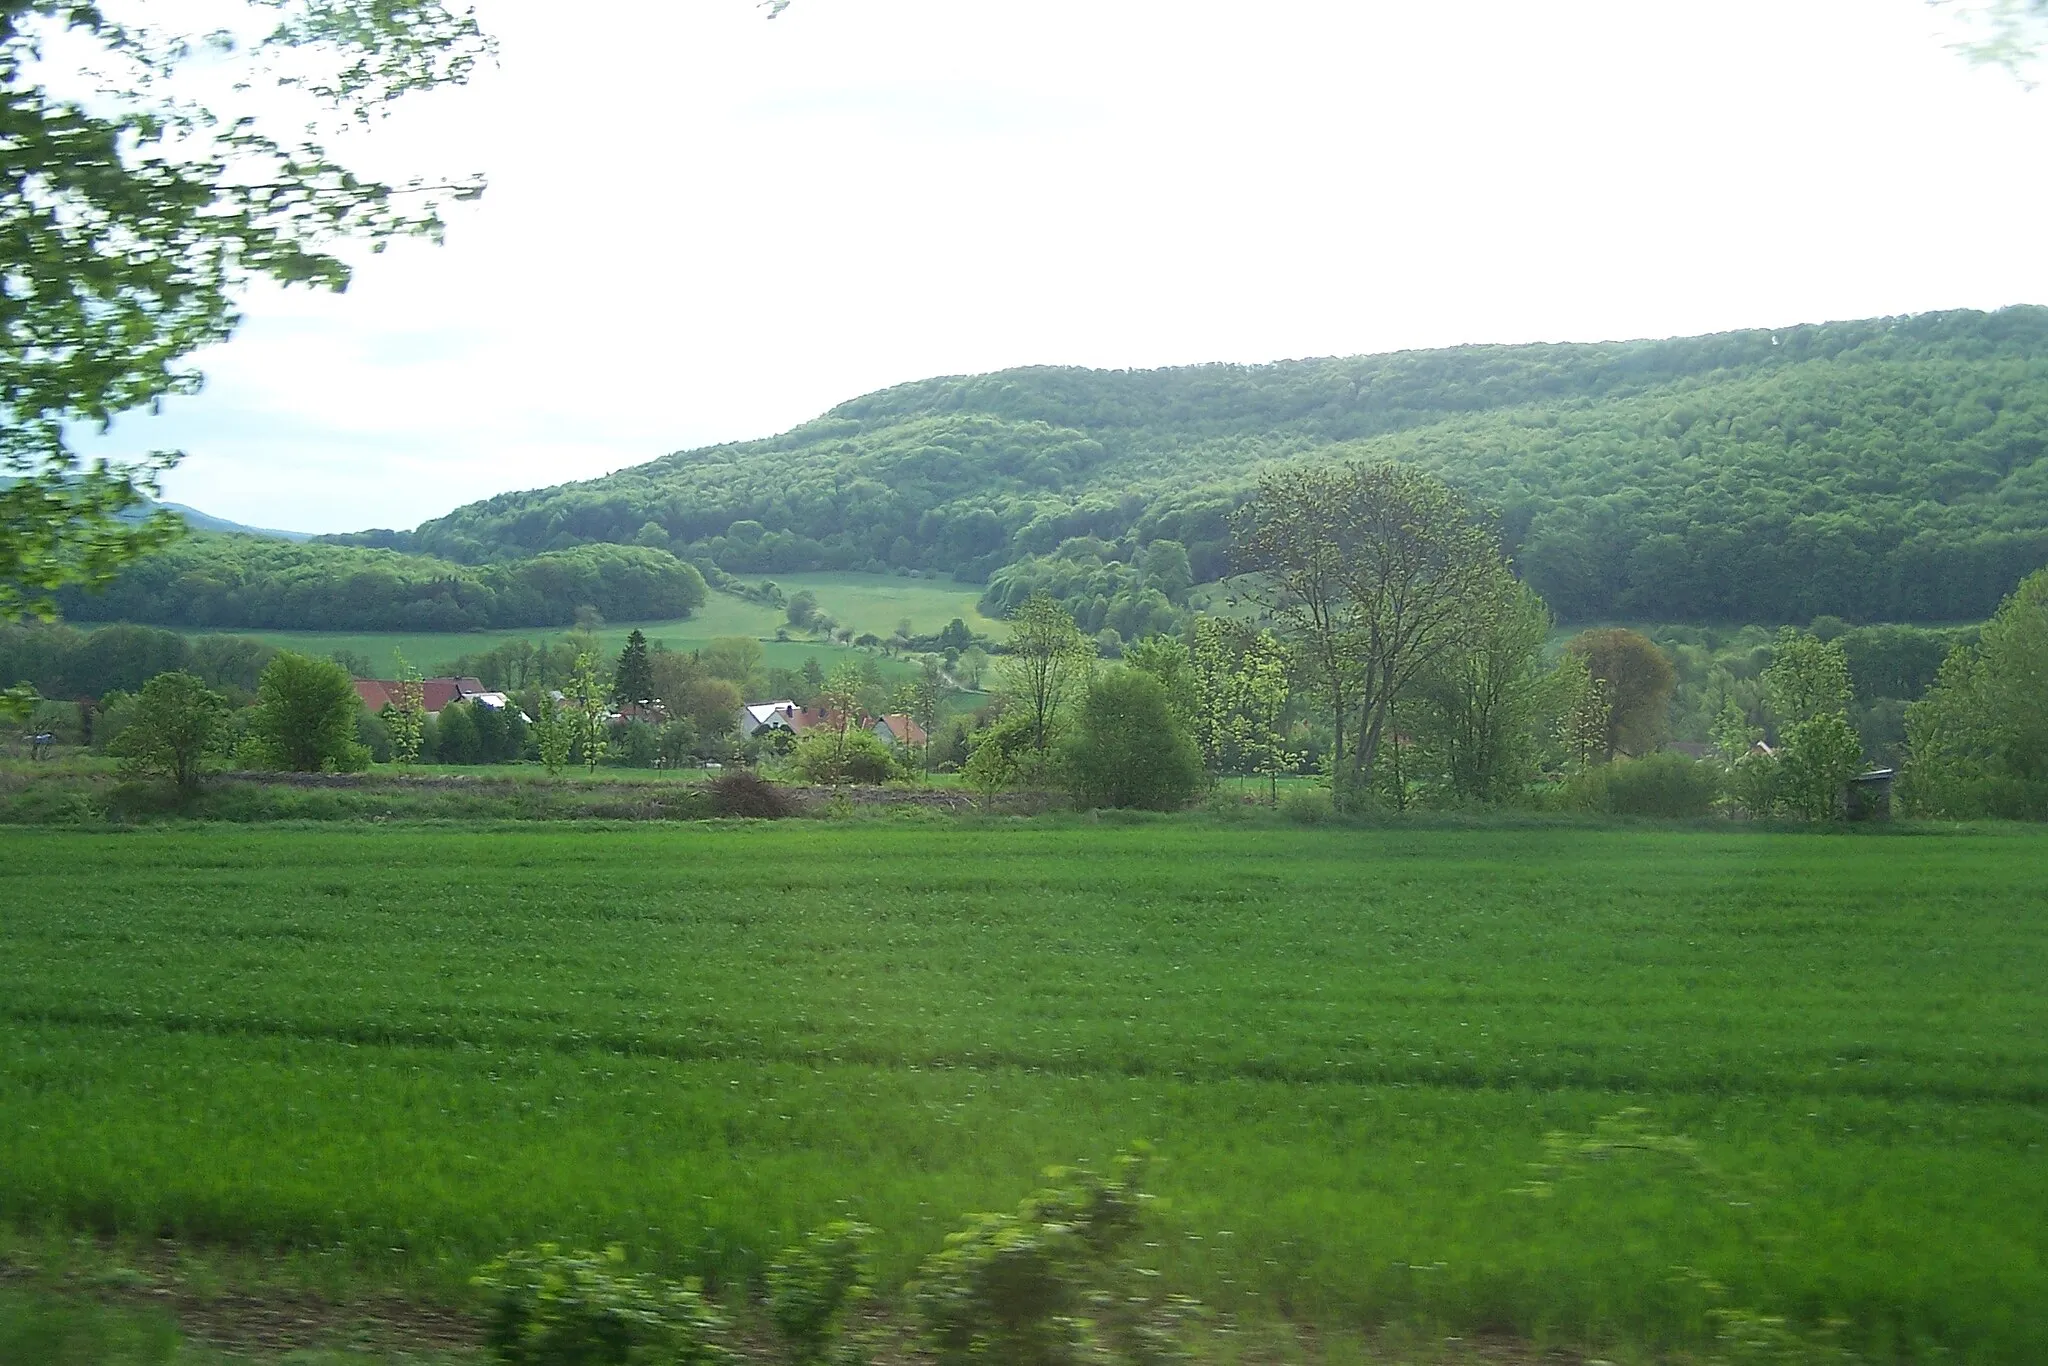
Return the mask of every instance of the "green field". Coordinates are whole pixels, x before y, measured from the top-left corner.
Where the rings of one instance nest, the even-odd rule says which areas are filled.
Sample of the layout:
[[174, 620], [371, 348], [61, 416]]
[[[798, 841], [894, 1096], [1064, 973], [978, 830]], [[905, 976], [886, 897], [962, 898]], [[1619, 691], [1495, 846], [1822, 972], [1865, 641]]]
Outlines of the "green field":
[[[920, 635], [934, 633], [958, 616], [975, 632], [1001, 638], [1006, 628], [975, 610], [980, 588], [950, 581], [852, 573], [812, 573], [776, 577], [789, 595], [808, 588], [842, 627], [887, 638], [906, 617]], [[772, 639], [787, 624], [782, 610], [714, 591], [690, 618], [672, 621], [608, 623], [596, 633], [608, 651], [617, 651], [634, 628], [673, 649], [695, 649], [720, 636], [747, 636], [762, 640], [768, 667], [800, 668], [806, 658], [816, 655], [828, 669], [845, 648], [798, 639], [786, 642]], [[402, 651], [411, 664], [431, 672], [464, 654], [480, 653], [513, 639], [557, 639], [565, 628], [521, 628], [492, 631], [440, 633], [231, 630], [226, 633], [263, 639], [279, 647], [324, 657], [342, 650], [361, 654], [380, 670], [392, 662], [394, 651]], [[908, 667], [884, 661], [884, 670], [907, 673]]]
[[[1704, 1304], [1673, 1272], [1690, 1266], [1727, 1284], [1735, 1302], [1809, 1321], [1837, 1315], [1872, 1360], [2048, 1360], [2048, 999], [2048, 836], [2035, 831], [1918, 837], [1548, 828], [1340, 830], [1071, 821], [972, 826], [805, 822], [751, 827], [224, 829], [0, 833], [0, 1206], [16, 1225], [285, 1251], [418, 1287], [452, 1287], [476, 1260], [536, 1237], [624, 1241], [660, 1264], [743, 1278], [802, 1228], [849, 1211], [883, 1230], [886, 1271], [904, 1276], [965, 1210], [1008, 1206], [1047, 1161], [1101, 1160], [1134, 1137], [1158, 1144], [1165, 1276], [1246, 1316], [1643, 1347], [1698, 1339]], [[1701, 1168], [1629, 1150], [1559, 1181], [1552, 1199], [1522, 1193], [1548, 1130], [1582, 1131], [1629, 1106], [1697, 1141]]]

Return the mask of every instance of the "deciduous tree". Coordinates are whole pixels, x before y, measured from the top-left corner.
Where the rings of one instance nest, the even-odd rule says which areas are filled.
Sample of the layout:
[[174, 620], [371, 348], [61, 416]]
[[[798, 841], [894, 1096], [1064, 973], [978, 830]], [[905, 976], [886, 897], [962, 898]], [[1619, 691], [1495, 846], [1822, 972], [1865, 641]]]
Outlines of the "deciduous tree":
[[368, 752], [355, 740], [355, 718], [362, 705], [347, 670], [333, 662], [281, 650], [266, 668], [258, 681], [258, 703], [250, 724], [251, 753], [260, 766], [291, 771], [359, 771], [368, 765]]
[[1035, 593], [1013, 613], [1008, 651], [1000, 660], [1002, 690], [1025, 719], [1033, 749], [1042, 753], [1049, 748], [1060, 713], [1085, 687], [1095, 661], [1095, 651], [1064, 608], [1047, 594]]
[[1676, 676], [1670, 660], [1652, 641], [1635, 631], [1616, 628], [1601, 628], [1581, 632], [1567, 643], [1566, 650], [1584, 661], [1590, 675], [1602, 684], [1608, 709], [1603, 758], [1609, 762], [1618, 755], [1639, 756], [1652, 751], [1665, 735]]
[[122, 759], [130, 773], [168, 778], [184, 791], [196, 790], [207, 764], [218, 756], [226, 731], [228, 704], [195, 677], [181, 671], [162, 673], [146, 682], [130, 709], [126, 724], [108, 745], [108, 752]]

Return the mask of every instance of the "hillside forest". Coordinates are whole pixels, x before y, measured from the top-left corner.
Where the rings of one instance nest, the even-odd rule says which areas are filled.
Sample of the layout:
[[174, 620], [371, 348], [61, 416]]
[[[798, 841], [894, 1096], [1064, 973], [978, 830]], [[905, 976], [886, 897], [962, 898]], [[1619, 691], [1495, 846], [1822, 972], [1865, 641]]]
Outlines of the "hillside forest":
[[417, 629], [568, 624], [585, 604], [614, 619], [659, 619], [691, 597], [690, 565], [710, 576], [832, 570], [918, 572], [987, 585], [983, 611], [1000, 616], [1040, 589], [1062, 602], [1086, 632], [1133, 640], [1187, 622], [1189, 588], [1232, 575], [1231, 528], [1264, 471], [1289, 465], [1390, 459], [1434, 473], [1487, 508], [1515, 570], [1562, 621], [1945, 623], [1986, 619], [2020, 576], [2048, 561], [2048, 309], [2014, 306], [1632, 343], [1463, 347], [1375, 356], [1139, 371], [1033, 368], [908, 384], [855, 399], [779, 437], [676, 453], [602, 479], [489, 498], [407, 531], [368, 531], [292, 547], [248, 537], [195, 537], [134, 566], [102, 597], [68, 589], [61, 604], [71, 618], [212, 626]]

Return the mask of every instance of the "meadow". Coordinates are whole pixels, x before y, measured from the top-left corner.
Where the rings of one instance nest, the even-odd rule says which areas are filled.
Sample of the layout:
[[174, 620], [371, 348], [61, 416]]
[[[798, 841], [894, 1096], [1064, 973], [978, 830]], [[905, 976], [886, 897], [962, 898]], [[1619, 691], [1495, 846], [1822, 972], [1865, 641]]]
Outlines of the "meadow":
[[[871, 633], [886, 639], [908, 618], [917, 634], [934, 634], [957, 616], [978, 633], [1002, 639], [1007, 628], [976, 610], [980, 587], [946, 580], [853, 573], [812, 573], [776, 576], [775, 580], [789, 596], [806, 589], [816, 594], [822, 609], [857, 635]], [[815, 655], [826, 669], [845, 655], [845, 647], [801, 637], [783, 642], [773, 638], [787, 623], [783, 610], [714, 591], [691, 617], [679, 620], [606, 623], [594, 633], [608, 653], [616, 654], [632, 630], [641, 629], [649, 641], [680, 650], [698, 649], [719, 636], [744, 636], [762, 640], [766, 666], [798, 669]], [[392, 665], [394, 650], [420, 669], [432, 672], [463, 655], [481, 653], [513, 640], [555, 640], [567, 628], [517, 628], [474, 632], [337, 632], [234, 629], [225, 633], [263, 640], [278, 647], [322, 657], [343, 651], [362, 655], [380, 670]], [[884, 659], [884, 671], [908, 673], [909, 666]]]
[[[1700, 1340], [1708, 1299], [1677, 1267], [1723, 1282], [1730, 1302], [1812, 1323], [1834, 1316], [1871, 1360], [2008, 1362], [2048, 1360], [2048, 1000], [2048, 836], [2030, 830], [1914, 835], [1560, 827], [1294, 829], [1204, 819], [964, 823], [847, 822], [639, 827], [158, 828], [109, 833], [0, 830], [0, 1214], [18, 1230], [61, 1230], [251, 1251], [449, 1296], [476, 1261], [533, 1238], [625, 1242], [652, 1264], [741, 1283], [802, 1229], [850, 1213], [881, 1229], [883, 1270], [900, 1281], [967, 1210], [1009, 1207], [1047, 1162], [1102, 1161], [1133, 1138], [1156, 1144], [1160, 1269], [1172, 1283], [1250, 1320], [1512, 1334], [1535, 1341], [1643, 1351]], [[1533, 1180], [1550, 1131], [1579, 1134], [1632, 1109], [1623, 1132], [1647, 1136]]]

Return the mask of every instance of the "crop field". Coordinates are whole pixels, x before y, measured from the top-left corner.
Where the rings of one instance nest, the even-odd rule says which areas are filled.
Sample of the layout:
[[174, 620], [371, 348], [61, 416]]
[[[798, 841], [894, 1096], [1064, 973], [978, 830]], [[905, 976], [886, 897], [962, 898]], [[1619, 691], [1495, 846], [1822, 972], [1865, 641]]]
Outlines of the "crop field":
[[[823, 609], [857, 634], [872, 633], [887, 639], [902, 619], [910, 618], [917, 633], [934, 633], [958, 616], [974, 631], [1001, 638], [1006, 628], [975, 610], [980, 588], [950, 581], [852, 573], [816, 573], [780, 576], [775, 579], [790, 595], [807, 588], [816, 594]], [[845, 654], [845, 648], [821, 641], [771, 639], [786, 622], [783, 611], [714, 590], [696, 614], [680, 620], [607, 623], [595, 633], [606, 650], [616, 652], [633, 629], [642, 629], [649, 641], [684, 650], [698, 648], [720, 636], [744, 636], [763, 640], [764, 660], [769, 667], [801, 668], [805, 659], [816, 655], [826, 669]], [[259, 638], [279, 647], [322, 657], [341, 651], [361, 654], [380, 670], [392, 665], [394, 651], [402, 652], [410, 663], [429, 673], [465, 654], [480, 653], [515, 639], [554, 640], [564, 633], [561, 628], [518, 628], [488, 631], [427, 633], [298, 631], [227, 629], [225, 633]], [[908, 673], [908, 666], [884, 659], [884, 671]]]
[[[0, 1215], [15, 1225], [283, 1252], [413, 1287], [452, 1289], [476, 1261], [535, 1238], [625, 1242], [654, 1264], [743, 1279], [801, 1229], [850, 1212], [881, 1229], [885, 1272], [903, 1278], [967, 1210], [1009, 1207], [1047, 1162], [1102, 1161], [1134, 1138], [1156, 1144], [1160, 1271], [1176, 1286], [1245, 1316], [1649, 1348], [1700, 1339], [1708, 1300], [1679, 1267], [1725, 1284], [1729, 1303], [1812, 1322], [1836, 1316], [1870, 1359], [2016, 1363], [2048, 1358], [2048, 837], [2032, 832], [1865, 836], [1557, 827], [1280, 829], [1189, 820], [919, 825], [870, 821], [620, 828], [170, 828], [106, 834], [0, 831]], [[1548, 1131], [1584, 1136], [1624, 1111], [1622, 1145], [1538, 1174]]]

